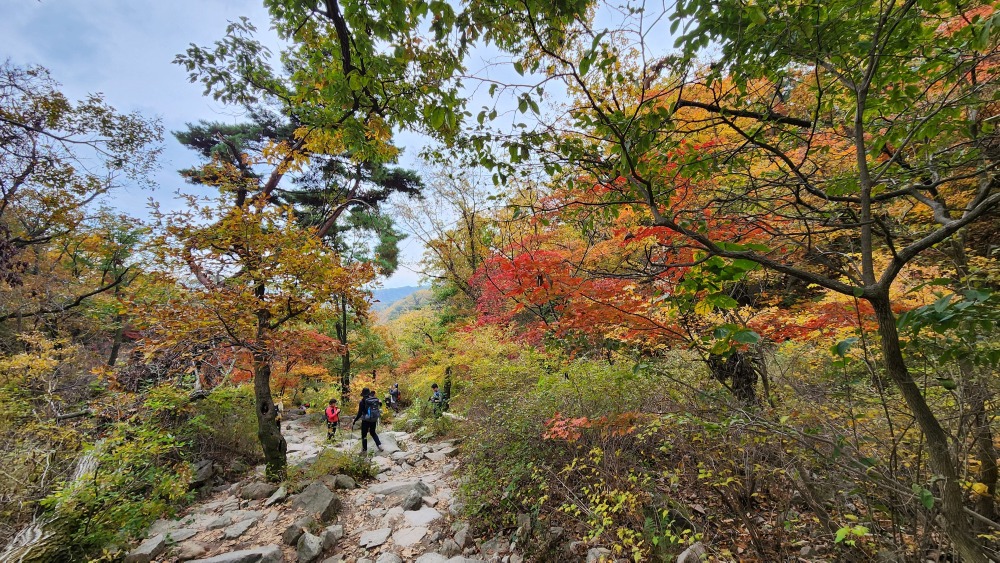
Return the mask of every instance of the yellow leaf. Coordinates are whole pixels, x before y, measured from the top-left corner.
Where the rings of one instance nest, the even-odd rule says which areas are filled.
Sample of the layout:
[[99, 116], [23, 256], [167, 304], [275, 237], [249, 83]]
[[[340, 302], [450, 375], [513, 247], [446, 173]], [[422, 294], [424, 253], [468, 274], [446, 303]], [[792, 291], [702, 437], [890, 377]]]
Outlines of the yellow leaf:
[[988, 496], [988, 486], [983, 483], [977, 482], [972, 485], [972, 491], [978, 495], [983, 496]]

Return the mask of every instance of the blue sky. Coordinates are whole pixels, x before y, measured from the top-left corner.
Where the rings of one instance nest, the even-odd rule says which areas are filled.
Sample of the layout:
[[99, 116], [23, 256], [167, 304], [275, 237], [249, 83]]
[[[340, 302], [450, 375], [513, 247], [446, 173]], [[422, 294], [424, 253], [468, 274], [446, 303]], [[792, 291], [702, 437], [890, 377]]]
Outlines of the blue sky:
[[[222, 37], [228, 22], [245, 15], [258, 27], [260, 39], [277, 51], [279, 44], [269, 25], [268, 15], [260, 0], [172, 0], [168, 2], [141, 2], [133, 0], [0, 0], [0, 57], [19, 65], [40, 65], [48, 68], [70, 98], [80, 98], [89, 93], [102, 92], [109, 103], [122, 111], [138, 111], [147, 116], [160, 118], [167, 132], [182, 129], [186, 122], [205, 120], [239, 122], [238, 111], [202, 96], [202, 86], [188, 82], [186, 72], [171, 61], [192, 43], [207, 45]], [[128, 187], [115, 194], [114, 205], [135, 215], [145, 215], [150, 196], [170, 208], [174, 192], [185, 186], [175, 171], [195, 161], [168, 133], [160, 169], [155, 178], [158, 188], [152, 191]], [[383, 285], [390, 287], [417, 285], [420, 276], [411, 270], [423, 251], [418, 242], [407, 238], [403, 251], [404, 266]], [[414, 155], [419, 148], [413, 147], [406, 152]]]

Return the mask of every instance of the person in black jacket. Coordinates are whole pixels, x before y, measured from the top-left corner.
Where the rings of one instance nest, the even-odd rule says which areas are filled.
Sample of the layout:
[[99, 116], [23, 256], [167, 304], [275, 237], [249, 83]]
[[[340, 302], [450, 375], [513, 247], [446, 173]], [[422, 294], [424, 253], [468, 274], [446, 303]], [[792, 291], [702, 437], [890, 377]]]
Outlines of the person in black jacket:
[[358, 411], [352, 425], [361, 419], [361, 428], [362, 454], [367, 453], [367, 434], [370, 434], [379, 451], [382, 451], [380, 440], [376, 432], [377, 419], [366, 420], [364, 416], [369, 410], [370, 405], [366, 404], [371, 400], [378, 404], [378, 399], [375, 395], [369, 388], [365, 387], [362, 391]]

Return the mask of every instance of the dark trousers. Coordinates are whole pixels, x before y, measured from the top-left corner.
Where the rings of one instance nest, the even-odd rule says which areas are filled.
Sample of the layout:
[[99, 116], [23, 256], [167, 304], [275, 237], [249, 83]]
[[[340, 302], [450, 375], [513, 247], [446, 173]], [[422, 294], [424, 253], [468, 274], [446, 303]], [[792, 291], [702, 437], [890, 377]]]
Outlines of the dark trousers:
[[367, 451], [367, 434], [370, 434], [376, 446], [380, 447], [380, 440], [376, 433], [376, 429], [377, 421], [361, 421], [361, 430], [362, 452]]

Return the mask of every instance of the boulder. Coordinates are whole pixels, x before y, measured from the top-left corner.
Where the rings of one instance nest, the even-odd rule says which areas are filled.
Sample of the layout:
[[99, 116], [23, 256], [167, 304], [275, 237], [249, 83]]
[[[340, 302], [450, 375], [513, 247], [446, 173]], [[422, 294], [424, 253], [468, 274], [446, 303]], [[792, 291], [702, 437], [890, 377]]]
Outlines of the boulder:
[[322, 542], [320, 538], [308, 532], [304, 532], [300, 537], [297, 543], [297, 559], [298, 563], [311, 563], [318, 558], [322, 552], [323, 548]]
[[481, 550], [484, 555], [500, 555], [508, 552], [510, 548], [510, 545], [504, 537], [497, 537], [482, 543]]
[[455, 533], [454, 537], [454, 541], [459, 547], [463, 549], [471, 544], [471, 539], [469, 536], [469, 527], [467, 523]]
[[400, 505], [404, 510], [413, 511], [420, 509], [423, 504], [423, 500], [419, 491], [415, 489], [411, 489], [407, 496]]
[[586, 563], [609, 563], [613, 561], [612, 552], [605, 548], [593, 548], [587, 551]]
[[161, 533], [147, 539], [129, 553], [125, 558], [125, 563], [149, 563], [165, 551], [167, 546], [166, 537]]
[[333, 548], [339, 540], [345, 536], [343, 525], [335, 525], [329, 527], [322, 531], [320, 535], [321, 542], [324, 550], [327, 550]]
[[283, 563], [284, 559], [280, 547], [274, 544], [247, 550], [243, 550], [217, 555], [211, 558], [195, 560], [193, 563]]
[[704, 546], [701, 542], [696, 542], [683, 551], [677, 558], [677, 563], [700, 563], [707, 557], [707, 552]]
[[398, 555], [394, 553], [383, 553], [376, 561], [375, 563], [403, 563], [403, 559]]
[[313, 482], [300, 493], [296, 497], [292, 504], [293, 508], [298, 508], [308, 513], [318, 514], [322, 522], [327, 522], [335, 518], [341, 509], [341, 502], [324, 484], [317, 482]]
[[392, 532], [392, 528], [382, 528], [377, 530], [367, 531], [362, 533], [358, 544], [362, 547], [371, 548], [383, 545], [388, 539]]
[[444, 556], [437, 553], [425, 553], [416, 559], [414, 563], [447, 563], [448, 558], [444, 557]]
[[315, 521], [313, 517], [308, 515], [298, 519], [288, 526], [282, 534], [282, 539], [286, 545], [296, 545], [298, 540], [308, 527], [312, 525]]
[[447, 557], [454, 557], [462, 554], [462, 548], [452, 539], [446, 539], [442, 544], [438, 552]]
[[200, 460], [202, 461], [195, 462], [193, 468], [193, 475], [190, 482], [191, 488], [197, 488], [209, 483], [215, 474], [212, 460]]
[[244, 485], [239, 492], [239, 497], [246, 500], [258, 500], [265, 499], [269, 497], [279, 489], [278, 485], [272, 483], [260, 482], [255, 482]]
[[174, 553], [174, 556], [180, 561], [186, 561], [204, 556], [209, 550], [208, 546], [200, 542], [194, 541], [186, 541], [176, 546]]
[[354, 479], [347, 475], [339, 474], [335, 476], [335, 488], [340, 489], [345, 489], [349, 490], [357, 488], [357, 485]]
[[269, 507], [275, 504], [284, 500], [287, 496], [287, 491], [285, 487], [281, 486], [276, 490], [265, 500], [264, 505], [265, 507]]

